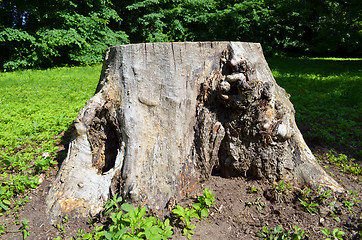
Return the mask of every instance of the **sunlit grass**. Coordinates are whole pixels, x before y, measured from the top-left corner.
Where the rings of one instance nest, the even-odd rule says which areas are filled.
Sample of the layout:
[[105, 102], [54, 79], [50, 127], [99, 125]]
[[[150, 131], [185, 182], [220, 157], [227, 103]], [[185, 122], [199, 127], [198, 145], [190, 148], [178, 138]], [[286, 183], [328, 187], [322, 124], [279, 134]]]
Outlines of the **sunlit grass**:
[[0, 148], [12, 148], [18, 146], [22, 146], [25, 142], [35, 140], [41, 140], [46, 141], [51, 139], [57, 134], [67, 129], [76, 116], [79, 110], [84, 104], [93, 94], [99, 78], [101, 65], [95, 65], [93, 66], [67, 68], [57, 68], [45, 70], [29, 70], [4, 73], [0, 73]]
[[291, 96], [291, 100], [296, 110], [296, 115], [297, 123], [301, 129], [306, 139], [310, 144], [325, 145], [329, 148], [334, 148], [352, 154], [357, 158], [361, 159], [362, 154], [361, 135], [362, 137], [361, 124], [362, 84], [362, 60], [358, 59], [340, 59], [330, 58], [326, 59], [320, 58], [307, 59], [285, 58], [272, 58], [268, 60], [274, 76], [279, 85], [285, 88]]
[[[53, 160], [56, 154], [57, 148], [55, 143], [60, 140], [55, 137], [68, 128], [86, 102], [94, 93], [100, 75], [101, 65], [66, 68], [57, 68], [45, 70], [29, 70], [4, 73], [0, 73], [0, 212], [5, 211], [10, 214], [12, 210], [16, 211], [22, 203], [16, 202], [12, 198], [18, 194], [25, 194], [28, 188], [35, 188], [39, 185], [38, 175], [48, 169], [50, 165], [56, 164]], [[26, 198], [20, 201], [27, 202]]]

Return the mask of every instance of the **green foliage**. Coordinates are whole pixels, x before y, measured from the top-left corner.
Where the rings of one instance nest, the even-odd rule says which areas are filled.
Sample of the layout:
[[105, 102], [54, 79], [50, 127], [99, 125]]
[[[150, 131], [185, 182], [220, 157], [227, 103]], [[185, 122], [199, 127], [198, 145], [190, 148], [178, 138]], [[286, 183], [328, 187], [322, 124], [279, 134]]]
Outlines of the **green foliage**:
[[182, 206], [177, 205], [172, 211], [172, 212], [176, 217], [182, 221], [184, 225], [183, 228], [183, 235], [187, 236], [190, 240], [193, 234], [194, 234], [193, 230], [196, 226], [195, 225], [191, 223], [191, 219], [194, 218], [199, 219], [203, 219], [204, 216], [207, 217], [209, 212], [209, 208], [213, 206], [215, 202], [215, 197], [212, 193], [207, 187], [203, 191], [203, 196], [200, 196], [197, 198], [198, 202], [194, 204], [192, 208], [191, 209], [187, 208], [183, 208]]
[[321, 188], [323, 187], [319, 187], [318, 190], [316, 200], [319, 202], [323, 203], [328, 199], [329, 199], [332, 193], [330, 189], [326, 190], [326, 191]]
[[150, 217], [144, 218], [146, 212], [146, 208], [142, 207], [134, 208], [128, 204], [122, 204], [121, 209], [127, 213], [125, 214], [121, 211], [112, 213], [110, 217], [112, 221], [112, 223], [108, 231], [104, 232], [105, 239], [166, 239], [171, 236], [173, 232], [168, 219], [162, 222], [154, 217]]
[[176, 217], [180, 219], [184, 224], [183, 231], [183, 235], [186, 235], [190, 240], [191, 238], [191, 236], [195, 233], [191, 230], [194, 229], [196, 226], [192, 224], [191, 223], [191, 219], [194, 218], [200, 218], [195, 208], [190, 208], [192, 209], [187, 208], [183, 208], [182, 206], [177, 205], [175, 209], [172, 210], [172, 213], [176, 215]]
[[205, 188], [203, 191], [203, 196], [200, 196], [197, 198], [198, 202], [194, 204], [193, 203], [193, 207], [196, 211], [199, 217], [199, 219], [202, 219], [204, 215], [206, 218], [208, 215], [208, 209], [213, 206], [213, 205], [215, 202], [215, 197], [212, 193], [208, 188]]
[[353, 197], [351, 201], [345, 200], [341, 202], [343, 203], [345, 207], [347, 207], [349, 212], [352, 213], [352, 207], [356, 204], [360, 203], [361, 201], [356, 199], [356, 198]]
[[301, 199], [308, 199], [309, 195], [312, 191], [312, 189], [308, 188], [304, 188], [301, 192]]
[[290, 184], [289, 183], [285, 183], [284, 180], [282, 180], [277, 184], [273, 185], [273, 189], [277, 192], [282, 193], [284, 193], [290, 190], [291, 188]]
[[249, 192], [252, 193], [256, 193], [261, 190], [260, 187], [256, 187], [258, 188], [251, 186], [249, 186]]
[[358, 191], [348, 190], [348, 193], [351, 195], [358, 197]]
[[55, 160], [54, 162], [50, 157], [40, 157], [40, 158], [35, 160], [34, 163], [34, 170], [38, 173], [44, 172], [48, 170], [50, 166], [52, 166], [56, 164]]
[[29, 235], [29, 230], [28, 223], [27, 219], [25, 219], [22, 221], [22, 225], [20, 229], [22, 231], [23, 235], [23, 239], [26, 239]]
[[328, 237], [324, 240], [341, 240], [344, 238], [342, 238], [345, 234], [344, 232], [336, 228], [332, 231], [329, 229], [325, 229], [325, 228], [320, 231]]
[[281, 180], [278, 184], [274, 184], [271, 190], [272, 198], [278, 202], [287, 201], [289, 198], [292, 192], [290, 183], [287, 183], [283, 180]]
[[318, 203], [314, 202], [312, 202], [308, 203], [308, 202], [301, 199], [299, 199], [300, 202], [302, 206], [304, 206], [307, 211], [312, 214], [319, 214], [318, 208], [315, 208], [319, 206]]
[[[327, 205], [327, 200], [330, 200], [332, 194], [331, 190], [325, 190], [321, 187], [319, 187], [317, 191], [314, 191], [308, 188], [303, 189], [300, 193], [300, 196], [299, 201], [306, 211], [312, 214], [319, 214], [319, 204], [323, 205]], [[334, 215], [334, 203], [329, 201], [329, 205], [332, 207], [331, 216], [332, 218]]]
[[[197, 1], [149, 0], [135, 1], [131, 0], [114, 4], [119, 9], [123, 9], [120, 13], [124, 18], [123, 28], [129, 35], [132, 42], [188, 41], [203, 40], [225, 40], [261, 42], [265, 49], [272, 51], [287, 51], [301, 54], [328, 54], [332, 53], [345, 54], [362, 54], [357, 45], [361, 40], [360, 28], [361, 22], [358, 17], [358, 0], [352, 0], [347, 3], [335, 0], [319, 1], [282, 0], [277, 2], [273, 0], [254, 1], [250, 0], [240, 1], [204, 0]], [[353, 11], [356, 15], [352, 16], [348, 13]]]
[[250, 202], [245, 202], [246, 205], [249, 206], [255, 205], [260, 213], [261, 211], [262, 213], [262, 209], [265, 207], [265, 203], [259, 200], [261, 200], [261, 197], [259, 197], [256, 199], [257, 200], [253, 202], [249, 201]]
[[[111, 46], [127, 43], [129, 38], [126, 34], [115, 27], [121, 19], [117, 12], [113, 9], [110, 1], [93, 0], [81, 2], [77, 1], [40, 0], [35, 4], [29, 4], [24, 6], [22, 19], [22, 23], [18, 25], [4, 24], [0, 33], [0, 51], [6, 53], [0, 57], [0, 64], [3, 70], [12, 70], [20, 68], [39, 67], [47, 67], [68, 64], [88, 64], [100, 62], [102, 59], [106, 49]], [[5, 6], [2, 10], [7, 7], [10, 8], [13, 6]], [[13, 4], [16, 9], [17, 4]]]
[[270, 229], [266, 227], [262, 227], [262, 232], [258, 232], [257, 231], [256, 236], [262, 239], [269, 240], [301, 240], [306, 238], [306, 236], [304, 236], [304, 230], [296, 226], [293, 226], [295, 231], [293, 232], [288, 231], [283, 229], [283, 228], [280, 224], [273, 229]]
[[343, 172], [348, 173], [359, 176], [360, 175], [362, 175], [362, 168], [359, 164], [354, 162], [355, 160], [354, 158], [348, 159], [348, 157], [346, 155], [342, 154], [337, 155], [335, 151], [330, 150], [326, 155], [328, 159], [331, 163], [335, 164], [340, 167], [340, 171]]
[[187, 0], [183, 1], [169, 0], [131, 0], [119, 1], [105, 0], [72, 1], [56, 0], [39, 0], [35, 2], [29, 1], [6, 1], [1, 3], [0, 14], [0, 51], [4, 54], [0, 55], [0, 64], [3, 70], [34, 67], [47, 67], [65, 64], [87, 64], [101, 61], [105, 50], [109, 46], [128, 43], [128, 38], [133, 42], [197, 41], [224, 40], [261, 42], [266, 50], [270, 52], [324, 55], [336, 54], [360, 56], [362, 53], [359, 46], [362, 39], [359, 0], [351, 0], [347, 1], [333, 0], [302, 1], [298, 0], [227, 1], [217, 0]]
[[122, 201], [122, 197], [117, 195], [119, 194], [118, 193], [116, 194], [105, 204], [104, 209], [105, 207], [104, 214], [104, 215], [108, 215], [110, 212], [116, 210], [114, 211], [119, 211], [119, 206], [118, 206]]
[[77, 238], [77, 240], [81, 240], [79, 239], [86, 240], [88, 239], [93, 240], [100, 240], [104, 239], [104, 236], [105, 232], [103, 231], [103, 227], [102, 225], [100, 226], [94, 226], [94, 231], [93, 229], [90, 233], [82, 234], [84, 233], [82, 229], [79, 229], [77, 236], [81, 237], [82, 238]]
[[177, 41], [214, 40], [252, 40], [257, 41], [260, 37], [261, 25], [265, 26], [266, 23], [261, 21], [269, 18], [269, 11], [262, 1], [244, 1], [236, 3], [217, 0], [183, 1], [175, 1], [171, 0], [159, 1], [153, 1], [146, 0], [142, 1], [134, 1], [126, 2], [122, 5], [126, 9], [124, 13], [126, 31], [130, 36], [132, 42], [136, 42]]
[[[149, 217], [145, 217], [146, 213], [146, 207], [140, 207], [135, 208], [131, 205], [126, 203], [122, 204], [120, 208], [118, 206], [122, 200], [122, 198], [115, 195], [105, 206], [105, 214], [108, 215], [110, 211], [113, 211], [110, 216], [111, 223], [109, 227], [108, 231], [100, 231], [104, 228], [99, 227], [90, 233], [83, 235], [81, 239], [103, 239], [103, 238], [112, 240], [117, 239], [166, 239], [172, 236], [173, 234], [169, 219], [167, 219], [163, 222], [151, 216]], [[81, 236], [83, 232], [80, 232], [78, 236]]]
[[0, 225], [0, 235], [4, 234], [5, 232], [5, 226], [1, 224]]

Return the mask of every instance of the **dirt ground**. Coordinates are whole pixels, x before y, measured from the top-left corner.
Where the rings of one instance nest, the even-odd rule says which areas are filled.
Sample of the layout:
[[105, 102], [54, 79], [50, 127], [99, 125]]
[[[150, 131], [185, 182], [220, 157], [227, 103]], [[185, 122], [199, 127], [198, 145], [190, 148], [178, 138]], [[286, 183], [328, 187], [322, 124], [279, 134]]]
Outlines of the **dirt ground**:
[[[286, 200], [278, 202], [271, 198], [270, 193], [272, 184], [263, 181], [249, 180], [242, 178], [224, 178], [217, 176], [213, 176], [202, 184], [197, 194], [201, 195], [203, 188], [208, 187], [216, 197], [216, 204], [211, 209], [207, 221], [193, 221], [196, 226], [192, 239], [205, 239], [209, 240], [230, 239], [258, 239], [255, 234], [261, 231], [263, 226], [270, 228], [281, 225], [288, 230], [293, 230], [294, 225], [300, 227], [309, 235], [309, 239], [323, 239], [327, 238], [319, 231], [324, 228], [332, 229], [337, 228], [345, 232], [344, 239], [358, 239], [358, 230], [362, 231], [362, 214], [361, 203], [355, 203], [350, 212], [341, 202], [350, 199], [352, 195], [348, 194], [330, 197], [329, 202], [336, 201], [336, 216], [330, 217], [328, 213], [328, 205], [320, 208], [320, 214], [311, 214], [304, 210], [298, 199], [299, 194], [297, 188], [291, 191]], [[45, 199], [47, 192], [56, 173], [56, 169], [52, 169], [44, 178], [44, 180], [38, 188], [28, 193], [29, 201], [17, 212], [0, 216], [0, 224], [7, 226], [7, 233], [0, 236], [0, 239], [23, 239], [22, 232], [17, 231], [21, 228], [21, 222], [26, 218], [28, 222], [30, 235], [27, 239], [34, 240], [53, 239], [60, 236], [64, 239], [76, 238], [76, 233], [80, 227], [86, 232], [93, 230], [87, 219], [68, 219], [67, 222], [56, 225], [52, 225], [45, 215]], [[320, 163], [346, 190], [357, 191], [358, 195], [356, 199], [361, 200], [362, 188], [361, 181], [358, 177], [340, 172], [337, 167], [322, 159]], [[175, 233], [173, 239], [188, 239], [181, 234], [181, 229], [174, 228]], [[192, 197], [184, 202], [177, 203], [185, 207], [192, 204]], [[259, 190], [255, 194], [250, 191], [251, 186]], [[322, 148], [314, 148], [313, 152], [322, 152]], [[336, 222], [335, 217], [339, 217], [340, 221]]]

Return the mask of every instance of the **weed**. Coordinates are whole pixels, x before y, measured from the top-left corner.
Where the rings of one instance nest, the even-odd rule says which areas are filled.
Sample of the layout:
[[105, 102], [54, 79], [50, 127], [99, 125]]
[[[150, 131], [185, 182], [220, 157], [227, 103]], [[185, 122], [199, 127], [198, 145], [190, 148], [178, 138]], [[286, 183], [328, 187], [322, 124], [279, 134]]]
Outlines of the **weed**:
[[86, 240], [88, 239], [93, 240], [100, 240], [104, 239], [105, 232], [101, 230], [103, 230], [103, 226], [94, 226], [94, 230], [89, 233], [84, 234], [84, 233], [83, 229], [79, 229], [77, 233], [78, 238], [75, 240], [81, 240], [79, 239]]
[[320, 231], [328, 237], [324, 240], [340, 240], [344, 239], [341, 237], [345, 235], [345, 233], [344, 232], [339, 230], [340, 229], [335, 228], [332, 232], [330, 229], [325, 229], [325, 228]]
[[335, 151], [331, 150], [330, 150], [326, 155], [329, 161], [339, 167], [341, 172], [348, 173], [358, 176], [362, 175], [362, 168], [358, 163], [354, 163], [355, 159], [354, 158], [348, 159], [346, 155], [342, 154], [337, 155]]
[[[146, 217], [146, 208], [139, 206], [135, 209], [132, 205], [125, 203], [121, 204], [123, 198], [116, 194], [105, 205], [104, 215], [110, 215], [109, 218], [110, 224], [107, 230], [104, 230], [104, 226], [98, 226], [94, 225], [94, 230], [89, 233], [84, 233], [83, 229], [79, 229], [77, 235], [78, 236], [77, 240], [84, 239], [91, 239], [98, 240], [105, 239], [109, 240], [118, 239], [167, 239], [171, 237], [173, 233], [169, 218], [164, 221], [164, 222], [152, 216]], [[187, 236], [190, 240], [194, 232], [195, 225], [191, 224], [191, 219], [193, 218], [202, 219], [203, 217], [208, 215], [208, 210], [215, 202], [215, 197], [209, 189], [205, 188], [202, 195], [197, 198], [198, 202], [193, 205], [193, 208], [184, 208], [178, 205], [171, 212], [184, 224], [183, 229], [183, 234]], [[93, 222], [90, 218], [88, 222], [92, 223]], [[62, 220], [66, 222], [68, 219]]]
[[324, 190], [320, 187], [319, 186], [318, 192], [318, 196], [316, 197], [319, 202], [324, 203], [331, 195], [331, 190], [323, 191]]
[[[3, 210], [7, 211], [9, 208], [10, 204], [11, 204], [9, 200], [5, 199], [1, 199], [3, 200], [0, 200], [0, 206]], [[1, 188], [0, 190], [1, 192]]]
[[67, 233], [65, 231], [65, 226], [60, 223], [59, 224], [56, 220], [55, 222], [55, 227], [63, 234]]
[[260, 201], [261, 199], [261, 197], [259, 197], [255, 200], [257, 201], [251, 202], [245, 202], [246, 205], [249, 206], [255, 205], [260, 213], [261, 211], [262, 213], [262, 209], [265, 207], [265, 203]]
[[279, 202], [287, 201], [290, 197], [291, 191], [291, 185], [283, 180], [282, 180], [277, 184], [273, 185], [271, 192], [272, 196], [272, 198]]
[[109, 216], [112, 222], [110, 226], [108, 231], [102, 231], [102, 226], [96, 227], [94, 231], [89, 234], [91, 235], [85, 235], [85, 237], [92, 237], [95, 239], [99, 239], [104, 235], [105, 239], [109, 240], [118, 239], [166, 239], [172, 236], [173, 232], [168, 219], [163, 222], [151, 216], [146, 218], [144, 217], [146, 213], [146, 208], [140, 206], [136, 208], [129, 204], [125, 203], [121, 205], [121, 209], [118, 209]]
[[13, 209], [14, 212], [17, 212], [19, 208], [29, 202], [29, 198], [27, 195], [25, 198], [21, 198], [16, 202], [15, 203]]
[[6, 227], [4, 225], [0, 224], [0, 235], [4, 234], [5, 233], [5, 229]]
[[120, 195], [118, 198], [118, 193], [114, 195], [113, 198], [110, 199], [105, 205], [104, 215], [108, 215], [111, 211], [115, 210], [119, 210], [119, 209], [118, 205], [122, 202], [122, 198]]
[[69, 219], [68, 216], [66, 216], [62, 219], [62, 223], [65, 224], [67, 223]]
[[203, 196], [200, 196], [197, 198], [198, 202], [194, 204], [193, 203], [193, 207], [196, 211], [199, 217], [199, 219], [202, 219], [204, 215], [206, 217], [208, 216], [209, 208], [212, 207], [215, 202], [215, 197], [212, 193], [208, 188], [205, 188], [203, 191]]
[[29, 235], [29, 230], [28, 223], [27, 219], [25, 219], [22, 221], [22, 225], [20, 229], [22, 231], [23, 235], [23, 239], [26, 239]]
[[301, 192], [301, 199], [305, 200], [308, 199], [309, 195], [312, 191], [310, 188], [304, 188]]
[[351, 195], [355, 195], [354, 196], [358, 197], [358, 191], [347, 190], [349, 191], [347, 192]]
[[251, 193], [256, 193], [262, 189], [259, 187], [255, 188], [257, 187], [250, 186], [249, 187], [248, 191]]
[[195, 233], [191, 230], [194, 229], [196, 226], [192, 224], [191, 223], [191, 218], [199, 218], [199, 216], [196, 210], [197, 209], [191, 208], [192, 209], [187, 208], [183, 208], [182, 206], [177, 205], [175, 209], [172, 210], [172, 214], [173, 212], [176, 216], [178, 218], [186, 225], [183, 228], [183, 234], [187, 236], [190, 240], [191, 238], [191, 236]]
[[39, 159], [35, 160], [34, 164], [34, 168], [35, 172], [39, 173], [47, 171], [51, 165], [52, 166], [54, 165], [58, 162], [53, 161], [50, 157], [40, 157]]
[[294, 240], [301, 240], [305, 238], [304, 233], [305, 235], [304, 230], [296, 226], [293, 226], [295, 231], [293, 232], [288, 231], [283, 229], [284, 228], [280, 225], [277, 226], [273, 228], [275, 229], [270, 229], [266, 227], [262, 227], [262, 232], [258, 232], [257, 231], [256, 236], [262, 239], [269, 240], [269, 239], [282, 240], [289, 240], [287, 239]]
[[280, 183], [275, 185], [274, 184], [273, 189], [275, 189], [275, 191], [282, 193], [289, 191], [291, 187], [289, 183], [285, 183], [284, 180], [282, 180], [279, 182]]
[[317, 208], [315, 208], [319, 206], [318, 203], [312, 202], [308, 203], [308, 202], [303, 200], [299, 198], [299, 200], [302, 206], [304, 206], [304, 207], [309, 213], [314, 214], [318, 214], [319, 212]]
[[346, 200], [341, 202], [343, 203], [345, 207], [347, 207], [349, 212], [352, 213], [352, 208], [354, 204], [353, 202], [350, 202]]
[[215, 197], [209, 189], [205, 188], [203, 192], [203, 196], [199, 196], [197, 199], [199, 203], [195, 203], [191, 209], [187, 208], [183, 208], [182, 206], [177, 205], [172, 211], [172, 213], [184, 223], [183, 230], [183, 235], [187, 236], [190, 240], [193, 234], [194, 234], [193, 230], [196, 226], [190, 223], [192, 218], [203, 219], [204, 215], [206, 218], [208, 215], [208, 208], [212, 207], [215, 202]]

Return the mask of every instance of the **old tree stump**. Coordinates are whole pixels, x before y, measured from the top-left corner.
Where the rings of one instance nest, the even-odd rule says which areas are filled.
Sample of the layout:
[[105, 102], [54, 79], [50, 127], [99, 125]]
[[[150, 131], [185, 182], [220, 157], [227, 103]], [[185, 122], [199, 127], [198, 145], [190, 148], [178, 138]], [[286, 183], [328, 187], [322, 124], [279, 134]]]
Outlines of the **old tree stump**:
[[335, 181], [324, 172], [309, 149], [295, 123], [294, 109], [285, 90], [277, 85], [264, 58], [260, 44], [235, 42], [200, 42], [198, 43], [152, 43], [128, 45], [113, 47], [107, 51], [99, 83], [95, 94], [80, 111], [75, 121], [74, 136], [70, 144], [69, 151], [47, 196], [47, 209], [52, 219], [66, 215], [87, 216], [99, 213], [112, 194], [120, 192], [124, 199], [135, 204], [142, 204], [155, 211], [162, 211], [171, 198], [180, 199], [193, 190], [196, 184], [206, 179], [215, 171], [234, 176], [245, 176], [259, 179], [263, 178], [273, 181], [284, 179], [300, 184], [307, 184], [312, 187], [322, 186], [337, 191], [344, 191]]

